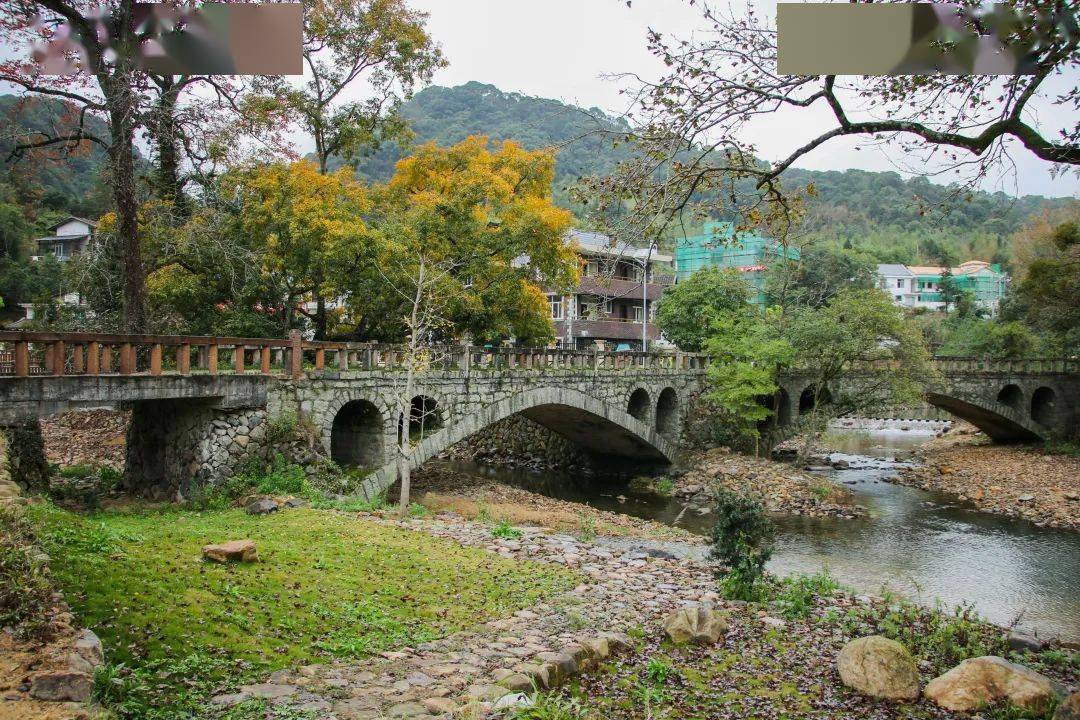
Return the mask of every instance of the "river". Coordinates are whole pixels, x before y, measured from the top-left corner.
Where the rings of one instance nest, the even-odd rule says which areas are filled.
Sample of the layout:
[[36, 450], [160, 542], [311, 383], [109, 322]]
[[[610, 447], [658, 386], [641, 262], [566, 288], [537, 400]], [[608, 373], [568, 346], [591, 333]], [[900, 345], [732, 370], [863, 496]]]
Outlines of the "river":
[[[869, 511], [868, 516], [853, 520], [783, 516], [775, 517], [779, 532], [770, 570], [780, 574], [816, 572], [826, 568], [839, 581], [861, 593], [880, 594], [884, 587], [926, 604], [940, 602], [951, 608], [962, 602], [972, 603], [981, 616], [992, 622], [1072, 642], [1080, 642], [1080, 533], [1036, 527], [1030, 523], [979, 512], [950, 497], [884, 482], [912, 450], [930, 437], [918, 430], [880, 429], [871, 431], [834, 430], [828, 437], [832, 460], [847, 460], [852, 468], [819, 471], [836, 483], [843, 483]], [[711, 529], [710, 518], [684, 512], [681, 501], [652, 495], [634, 495], [619, 478], [583, 478], [560, 473], [510, 469], [495, 466], [454, 463], [453, 467], [548, 496], [672, 524], [703, 535]], [[702, 555], [702, 548], [688, 544], [648, 542], [684, 555]]]

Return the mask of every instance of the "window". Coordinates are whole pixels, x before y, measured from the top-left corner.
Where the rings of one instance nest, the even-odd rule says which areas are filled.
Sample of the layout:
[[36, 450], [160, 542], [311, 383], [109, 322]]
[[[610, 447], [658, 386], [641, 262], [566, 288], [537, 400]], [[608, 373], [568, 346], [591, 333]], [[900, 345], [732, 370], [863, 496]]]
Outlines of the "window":
[[562, 297], [558, 295], [547, 295], [552, 319], [557, 320], [563, 319], [563, 308]]
[[632, 318], [635, 323], [641, 323], [644, 314], [642, 306], [636, 305], [632, 307]]
[[598, 263], [594, 260], [590, 260], [585, 264], [584, 273], [585, 276], [594, 276], [598, 274]]
[[54, 247], [54, 253], [57, 258], [61, 258], [65, 257], [65, 246], [63, 242], [57, 243]]
[[904, 286], [904, 280], [899, 278], [896, 281], [896, 287], [901, 290]]

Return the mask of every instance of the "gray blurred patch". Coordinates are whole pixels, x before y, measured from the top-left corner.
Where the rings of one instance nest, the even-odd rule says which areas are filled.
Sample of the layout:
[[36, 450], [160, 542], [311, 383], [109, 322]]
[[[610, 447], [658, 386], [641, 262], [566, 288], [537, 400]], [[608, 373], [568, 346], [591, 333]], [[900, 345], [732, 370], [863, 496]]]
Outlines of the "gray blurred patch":
[[[133, 6], [134, 31], [140, 39], [136, 59], [140, 67], [150, 72], [166, 75], [200, 74], [259, 75], [302, 75], [302, 3], [268, 3], [254, 4], [208, 3], [195, 10], [181, 10], [174, 6], [156, 3], [141, 3]], [[34, 58], [46, 74], [70, 74], [77, 69], [70, 59], [75, 54], [83, 54], [78, 34], [69, 32], [58, 32], [50, 43], [34, 48]], [[105, 36], [105, 42], [114, 53], [118, 51], [115, 39]], [[99, 34], [103, 35], [109, 23], [99, 23]]]
[[778, 3], [778, 74], [803, 75], [1032, 74], [1036, 60], [1048, 43], [1077, 38], [1076, 16], [1066, 11], [1056, 16], [1051, 8], [1028, 14], [1006, 3], [971, 7], [942, 3], [835, 4], [831, 3]]

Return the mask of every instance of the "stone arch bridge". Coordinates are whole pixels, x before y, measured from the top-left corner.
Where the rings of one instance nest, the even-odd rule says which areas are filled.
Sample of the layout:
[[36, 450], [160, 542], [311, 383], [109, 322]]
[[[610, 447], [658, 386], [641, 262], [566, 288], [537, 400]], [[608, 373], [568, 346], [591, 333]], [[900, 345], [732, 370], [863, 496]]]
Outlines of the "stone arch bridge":
[[[393, 483], [399, 433], [411, 434], [410, 462], [417, 466], [455, 443], [504, 418], [520, 414], [601, 456], [620, 456], [645, 464], [673, 461], [688, 401], [705, 388], [705, 357], [680, 353], [618, 353], [540, 349], [455, 347], [428, 349], [410, 397], [405, 399], [406, 357], [400, 346], [303, 341], [297, 333], [287, 339], [33, 333], [0, 331], [0, 426], [9, 426], [68, 409], [108, 407], [132, 410], [127, 446], [127, 476], [162, 494], [223, 480], [251, 458], [265, 458], [284, 419], [300, 417], [334, 460], [368, 470], [364, 490], [369, 496]], [[927, 401], [976, 424], [997, 441], [1024, 440], [1071, 432], [1079, 420], [1080, 376], [1076, 360], [987, 361], [979, 359], [939, 358], [942, 382], [927, 394]], [[775, 425], [792, 424], [814, 397], [808, 374], [785, 374], [775, 407]], [[859, 391], [857, 376], [846, 387], [828, 388], [817, 396]]]
[[[926, 390], [925, 399], [928, 404], [973, 424], [995, 441], [1003, 443], [1032, 441], [1075, 433], [1080, 425], [1080, 359], [1022, 359], [1002, 360], [968, 357], [941, 357], [934, 360], [941, 378]], [[781, 379], [779, 396], [769, 404], [774, 408], [774, 424], [779, 427], [794, 426], [798, 418], [812, 409], [815, 395], [827, 400], [835, 396], [856, 394], [867, 390], [871, 376], [888, 369], [868, 369], [860, 373], [854, 373], [837, 386], [816, 394], [811, 374], [797, 371], [786, 373]], [[883, 406], [880, 411], [882, 417], [895, 417], [900, 410]]]
[[0, 332], [0, 391], [0, 426], [72, 409], [106, 407], [132, 410], [127, 440], [127, 474], [163, 494], [225, 479], [251, 458], [267, 457], [275, 429], [286, 418], [300, 418], [321, 440], [324, 449], [335, 461], [369, 470], [363, 490], [369, 497], [395, 482], [399, 433], [411, 434], [410, 463], [416, 467], [461, 440], [504, 418], [519, 414], [579, 444], [595, 455], [627, 458], [645, 464], [666, 464], [674, 459], [684, 410], [704, 384], [705, 360], [700, 355], [471, 347], [429, 349], [409, 397], [405, 399], [406, 357], [402, 347], [358, 344], [261, 339]]

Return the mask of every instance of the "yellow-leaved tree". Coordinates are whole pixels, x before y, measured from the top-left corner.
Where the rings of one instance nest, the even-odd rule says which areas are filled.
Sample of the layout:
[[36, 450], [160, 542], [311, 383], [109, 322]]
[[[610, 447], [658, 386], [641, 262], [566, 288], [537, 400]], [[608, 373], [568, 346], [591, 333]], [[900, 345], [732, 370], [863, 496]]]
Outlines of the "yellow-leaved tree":
[[349, 169], [322, 175], [311, 161], [291, 163], [256, 164], [230, 170], [221, 180], [222, 195], [236, 206], [234, 233], [243, 238], [261, 240], [261, 264], [264, 280], [272, 286], [282, 305], [285, 331], [298, 325], [298, 316], [306, 316], [313, 321], [317, 340], [327, 336], [331, 319], [324, 310], [349, 290], [336, 283], [343, 275], [335, 265], [342, 256], [373, 261], [379, 245], [377, 235], [364, 221], [364, 214], [371, 207], [367, 189], [354, 179]]
[[[565, 240], [572, 216], [552, 203], [554, 156], [546, 151], [527, 151], [512, 141], [493, 148], [486, 137], [471, 137], [450, 148], [424, 144], [412, 156], [400, 161], [390, 182], [373, 190], [374, 207], [371, 219], [384, 239], [375, 269], [382, 292], [349, 294], [354, 304], [362, 304], [366, 298], [380, 295], [396, 304], [386, 315], [407, 345], [406, 378], [398, 403], [400, 425], [407, 428], [417, 377], [435, 364], [435, 342], [468, 336], [475, 341], [490, 342], [513, 338], [523, 342], [548, 341], [554, 334], [542, 288], [561, 290], [577, 280], [577, 256]], [[408, 432], [401, 431], [398, 452], [402, 510], [407, 509], [413, 441]], [[371, 277], [366, 272], [352, 275], [360, 283]]]

